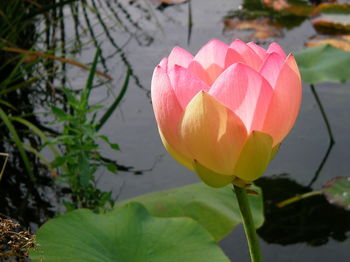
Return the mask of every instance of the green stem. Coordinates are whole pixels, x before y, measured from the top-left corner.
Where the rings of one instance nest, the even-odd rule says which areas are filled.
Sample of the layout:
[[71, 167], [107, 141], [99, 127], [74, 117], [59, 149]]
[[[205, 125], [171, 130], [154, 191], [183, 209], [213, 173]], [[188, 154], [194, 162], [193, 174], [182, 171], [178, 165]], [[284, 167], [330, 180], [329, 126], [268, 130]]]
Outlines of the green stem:
[[236, 196], [238, 201], [245, 232], [248, 243], [251, 260], [251, 262], [262, 262], [262, 259], [260, 250], [259, 243], [255, 228], [254, 223], [249, 204], [247, 196], [246, 189], [242, 188], [239, 187], [234, 185], [234, 188]]
[[276, 204], [277, 207], [281, 208], [287, 205], [291, 204], [300, 200], [305, 199], [316, 195], [320, 195], [324, 192], [321, 190], [317, 191], [313, 191], [309, 192], [299, 195], [293, 197], [283, 201]]
[[332, 130], [331, 126], [326, 113], [324, 109], [321, 101], [315, 88], [313, 84], [310, 85], [310, 86], [312, 93], [315, 98], [316, 101], [319, 108], [324, 121], [330, 138], [330, 143], [333, 144], [335, 143], [335, 141]]

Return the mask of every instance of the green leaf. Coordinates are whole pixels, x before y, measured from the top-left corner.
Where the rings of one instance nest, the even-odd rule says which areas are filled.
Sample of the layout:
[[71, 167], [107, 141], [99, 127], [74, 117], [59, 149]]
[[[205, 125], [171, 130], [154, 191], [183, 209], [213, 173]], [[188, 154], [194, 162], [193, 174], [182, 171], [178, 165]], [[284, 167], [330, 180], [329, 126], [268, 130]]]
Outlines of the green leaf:
[[90, 165], [88, 157], [85, 153], [86, 152], [81, 152], [78, 157], [78, 164], [80, 172], [80, 178], [79, 176], [80, 185], [84, 188], [86, 188], [89, 184], [90, 181], [92, 177], [92, 173], [90, 167]]
[[80, 100], [78, 100], [73, 91], [67, 88], [64, 88], [63, 86], [62, 90], [64, 93], [67, 99], [67, 103], [72, 106], [75, 110], [79, 109], [81, 106]]
[[323, 189], [322, 191], [326, 197], [328, 201], [332, 204], [340, 206], [348, 210], [350, 210], [350, 177], [336, 177], [325, 184]]
[[98, 137], [103, 140], [113, 149], [117, 151], [121, 150], [120, 149], [119, 145], [115, 143], [111, 143], [108, 138], [107, 136], [103, 135], [99, 135]]
[[68, 114], [63, 110], [55, 106], [52, 106], [51, 109], [52, 109], [52, 113], [58, 118], [61, 119], [65, 119], [69, 117], [70, 115]]
[[350, 53], [334, 47], [330, 45], [324, 45], [311, 48], [307, 48], [298, 53], [294, 54], [299, 67], [302, 77], [303, 82], [311, 84], [315, 84], [323, 82], [340, 82], [344, 83], [350, 79]]
[[115, 150], [118, 151], [120, 150], [119, 145], [115, 143], [109, 143], [110, 147]]
[[[167, 217], [190, 217], [198, 222], [212, 234], [217, 241], [221, 240], [239, 224], [241, 223], [241, 218], [238, 204], [235, 195], [232, 190], [232, 185], [220, 188], [213, 188], [208, 186], [203, 183], [199, 183], [168, 190], [144, 195], [121, 202], [116, 206], [120, 206], [130, 202], [138, 202], [144, 205], [152, 216]], [[263, 223], [264, 219], [263, 212], [263, 203], [260, 189], [254, 186], [253, 190], [258, 192], [258, 195], [249, 195], [249, 199], [256, 227], [260, 227]]]
[[112, 201], [112, 192], [102, 192], [100, 196], [99, 202], [100, 204], [100, 206], [105, 206], [105, 205], [108, 201]]
[[90, 113], [98, 110], [104, 108], [104, 106], [102, 105], [95, 105], [97, 106], [92, 106], [87, 109], [86, 113]]
[[106, 166], [109, 171], [113, 173], [117, 173], [118, 169], [116, 165], [113, 163], [107, 163]]
[[150, 216], [145, 208], [141, 204], [133, 203], [106, 214], [98, 215], [84, 209], [71, 212], [47, 222], [38, 230], [37, 237], [38, 249], [30, 251], [30, 257], [33, 262], [43, 261], [48, 262], [147, 262], [178, 262], [182, 261], [199, 262], [230, 262], [215, 242], [211, 235], [192, 219], [186, 218], [158, 218]]
[[67, 157], [65, 156], [59, 156], [57, 157], [53, 160], [51, 164], [52, 166], [52, 167], [56, 168], [61, 166], [65, 164], [67, 160]]
[[109, 143], [109, 140], [107, 136], [103, 135], [99, 135], [98, 138], [99, 138], [106, 142], [107, 143]]

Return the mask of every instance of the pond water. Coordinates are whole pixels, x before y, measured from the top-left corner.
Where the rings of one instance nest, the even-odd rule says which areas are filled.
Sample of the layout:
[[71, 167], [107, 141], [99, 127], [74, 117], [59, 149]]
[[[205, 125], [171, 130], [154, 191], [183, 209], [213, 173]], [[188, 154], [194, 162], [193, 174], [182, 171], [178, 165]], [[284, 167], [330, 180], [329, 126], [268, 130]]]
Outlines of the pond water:
[[[126, 68], [122, 58], [130, 65], [137, 80], [133, 77], [122, 104], [114, 113], [101, 132], [120, 145], [121, 151], [116, 153], [104, 148], [105, 155], [123, 165], [133, 167], [129, 172], [120, 171], [117, 176], [105, 171], [99, 175], [99, 187], [104, 190], [113, 191], [114, 196], [121, 200], [142, 194], [198, 182], [196, 175], [181, 166], [167, 154], [160, 140], [149, 96], [150, 85], [153, 69], [163, 57], [167, 55], [176, 44], [194, 53], [212, 37], [229, 43], [236, 38], [249, 41], [250, 33], [224, 30], [223, 21], [230, 11], [239, 9], [242, 2], [231, 0], [191, 0], [192, 24], [190, 40], [188, 44], [188, 4], [175, 5], [150, 12], [149, 6], [142, 1], [136, 1], [133, 5], [121, 2], [134, 20], [142, 27], [142, 31], [132, 26], [133, 36], [114, 21], [108, 4], [99, 1], [100, 14], [110, 29], [110, 35], [116, 43], [112, 41], [104, 34], [101, 26], [95, 26], [96, 35], [103, 35], [98, 38], [105, 57], [114, 55], [105, 61], [110, 74], [114, 79], [110, 87], [115, 90], [121, 87]], [[303, 102], [299, 117], [294, 128], [282, 145], [278, 155], [271, 163], [263, 178], [256, 183], [263, 188], [266, 205], [266, 223], [259, 231], [264, 261], [279, 261], [283, 262], [302, 261], [330, 261], [336, 259], [340, 262], [348, 261], [350, 256], [349, 245], [350, 216], [348, 212], [329, 205], [322, 197], [316, 197], [296, 204], [281, 213], [274, 207], [274, 203], [311, 189], [320, 189], [325, 182], [333, 177], [347, 175], [350, 168], [349, 154], [350, 142], [350, 117], [350, 90], [347, 84], [325, 84], [316, 85], [316, 87], [332, 126], [336, 142], [317, 177], [315, 175], [328, 149], [329, 138], [319, 109], [308, 85], [303, 85]], [[306, 19], [299, 26], [289, 30], [281, 28], [281, 36], [267, 39], [262, 44], [266, 46], [272, 41], [277, 41], [288, 52], [293, 52], [303, 49], [305, 40], [316, 34], [310, 21]], [[250, 261], [242, 227], [238, 227], [220, 244], [232, 261]], [[71, 86], [78, 89], [85, 84], [86, 73], [71, 67], [68, 71]], [[107, 104], [113, 100], [109, 90], [98, 88], [93, 91], [92, 103], [103, 103]], [[95, 51], [92, 47], [85, 49], [74, 58], [79, 61], [88, 62], [92, 60]], [[74, 28], [67, 23], [67, 39], [75, 34]], [[93, 23], [99, 24], [94, 12], [89, 12]], [[122, 49], [123, 55], [116, 53], [116, 44]], [[118, 3], [111, 1], [110, 6]], [[142, 8], [136, 6], [140, 2]]]

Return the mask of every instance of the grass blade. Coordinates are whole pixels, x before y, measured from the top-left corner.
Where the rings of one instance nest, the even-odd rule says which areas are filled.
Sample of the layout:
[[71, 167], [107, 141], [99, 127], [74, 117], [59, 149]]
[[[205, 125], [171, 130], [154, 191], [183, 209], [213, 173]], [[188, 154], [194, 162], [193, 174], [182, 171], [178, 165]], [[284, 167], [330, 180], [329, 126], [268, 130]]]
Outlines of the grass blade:
[[9, 131], [12, 136], [12, 138], [15, 143], [23, 161], [26, 169], [29, 175], [31, 181], [34, 182], [36, 181], [30, 162], [23, 146], [23, 144], [15, 128], [10, 120], [4, 111], [0, 107], [0, 117], [3, 121], [4, 123], [7, 127]]
[[5, 159], [3, 163], [3, 165], [0, 172], [0, 182], [3, 174], [8, 160], [9, 154], [5, 153], [1, 153], [0, 151], [0, 156], [3, 156]]
[[113, 103], [104, 114], [99, 121], [98, 125], [96, 127], [96, 131], [99, 131], [101, 128], [106, 122], [117, 107], [120, 103], [124, 96], [127, 90], [129, 85], [129, 81], [131, 73], [131, 71], [128, 67], [128, 69], [123, 85], [121, 90]]
[[[30, 129], [34, 133], [39, 136], [42, 141], [42, 142], [46, 143], [50, 140], [48, 138], [43, 131], [42, 131], [36, 126], [30, 122], [22, 118], [18, 117], [10, 117], [9, 119], [12, 121], [16, 121], [24, 125]], [[57, 151], [57, 149], [51, 145], [48, 145], [56, 158], [58, 156], [61, 154]], [[31, 149], [30, 151], [32, 151]]]
[[93, 84], [94, 78], [96, 74], [96, 71], [99, 55], [100, 57], [101, 51], [98, 47], [94, 57], [93, 63], [90, 69], [88, 78], [86, 83], [85, 88], [82, 93], [81, 100], [82, 102], [83, 100], [85, 104], [88, 105], [88, 101], [91, 90], [93, 88]]
[[[42, 52], [38, 51], [34, 51], [16, 48], [10, 47], [2, 47], [1, 50], [9, 52], [24, 54], [28, 56], [32, 56], [33, 60], [35, 58], [43, 58], [51, 60], [57, 60], [63, 63], [67, 63], [71, 65], [76, 66], [80, 68], [85, 70], [89, 70], [89, 67], [79, 62], [73, 60], [60, 57], [52, 55]], [[97, 74], [109, 80], [113, 80], [113, 78], [107, 74], [100, 71], [96, 71], [96, 75]]]

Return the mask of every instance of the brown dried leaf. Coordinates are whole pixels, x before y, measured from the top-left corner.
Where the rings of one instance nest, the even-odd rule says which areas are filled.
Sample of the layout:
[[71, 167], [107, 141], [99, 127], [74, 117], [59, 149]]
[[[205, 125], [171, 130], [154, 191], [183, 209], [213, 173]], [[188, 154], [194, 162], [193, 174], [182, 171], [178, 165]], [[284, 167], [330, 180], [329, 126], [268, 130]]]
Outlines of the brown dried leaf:
[[350, 35], [345, 35], [347, 36], [342, 36], [335, 38], [320, 38], [320, 37], [308, 40], [305, 45], [308, 47], [313, 47], [322, 45], [327, 44], [329, 44], [337, 48], [339, 48], [345, 51], [346, 51], [350, 52]]
[[35, 236], [31, 234], [28, 230], [23, 230], [19, 224], [10, 219], [0, 218], [0, 259], [7, 259], [16, 257], [18, 259], [15, 261], [26, 261], [26, 257], [28, 257], [28, 252], [30, 248], [36, 248], [35, 240]]
[[242, 20], [236, 17], [234, 18], [226, 18], [224, 21], [224, 31], [233, 31], [235, 30], [253, 32], [249, 35], [247, 40], [251, 40], [264, 39], [272, 37], [278, 37], [282, 36], [282, 26], [277, 23], [273, 22], [268, 18], [258, 18], [254, 20]]
[[307, 16], [313, 11], [314, 7], [306, 3], [307, 2], [303, 3], [301, 2], [297, 4], [290, 2], [287, 0], [264, 0], [263, 3], [267, 6], [275, 10], [280, 12], [281, 11], [296, 15], [297, 16]]
[[312, 19], [312, 23], [315, 28], [319, 33], [324, 34], [340, 35], [343, 34], [350, 34], [350, 4], [346, 3], [343, 4], [336, 3], [332, 4], [322, 4], [318, 6], [314, 15], [318, 16]]

